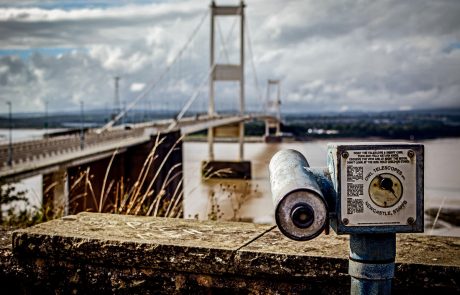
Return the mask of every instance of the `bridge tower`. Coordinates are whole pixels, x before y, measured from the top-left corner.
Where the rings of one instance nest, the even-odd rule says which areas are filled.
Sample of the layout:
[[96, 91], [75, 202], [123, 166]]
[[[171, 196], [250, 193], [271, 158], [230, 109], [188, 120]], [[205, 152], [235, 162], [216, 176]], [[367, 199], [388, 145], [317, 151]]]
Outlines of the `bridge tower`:
[[[265, 135], [266, 141], [274, 141], [269, 139], [271, 138], [273, 139], [280, 138], [281, 134], [280, 126], [281, 118], [280, 109], [281, 101], [281, 97], [280, 80], [269, 79], [267, 83], [266, 104], [266, 113], [274, 113], [276, 120], [270, 119], [265, 119]], [[273, 99], [271, 98], [272, 92], [273, 94], [276, 89], [276, 97]], [[270, 135], [270, 130], [275, 129], [275, 135]]]
[[[239, 116], [243, 116], [245, 112], [244, 69], [245, 58], [244, 53], [244, 28], [245, 16], [244, 12], [245, 4], [243, 0], [240, 1], [239, 5], [229, 6], [217, 6], [214, 0], [210, 4], [210, 16], [210, 65], [209, 88], [209, 98], [208, 115], [211, 117], [216, 116], [215, 105], [215, 83], [221, 81], [234, 81], [239, 82]], [[251, 179], [251, 165], [250, 161], [244, 161], [244, 121], [230, 125], [208, 128], [208, 142], [209, 160], [202, 163], [202, 174], [205, 178], [210, 175], [217, 175], [212, 177], [220, 178], [219, 173], [213, 174], [222, 169], [229, 169], [231, 173], [221, 177], [230, 178]], [[235, 64], [220, 64], [216, 62], [215, 47], [215, 33], [216, 17], [239, 17], [240, 36], [239, 49], [239, 63]], [[239, 145], [238, 161], [216, 161], [214, 153], [214, 137], [237, 137]]]
[[[211, 16], [210, 48], [210, 68], [211, 66], [209, 81], [209, 100], [208, 113], [210, 117], [216, 115], [215, 108], [215, 82], [220, 81], [239, 81], [239, 112], [241, 116], [245, 113], [244, 90], [244, 21], [245, 17], [244, 10], [245, 6], [244, 1], [241, 1], [239, 5], [233, 6], [217, 6], [213, 0], [210, 7], [211, 11], [210, 18]], [[221, 16], [231, 16], [240, 17], [240, 59], [239, 64], [217, 64], [215, 58], [215, 18]], [[243, 161], [244, 155], [243, 145], [244, 137], [244, 122], [238, 123], [239, 153], [239, 161]], [[209, 160], [214, 160], [214, 136], [215, 132], [214, 128], [208, 128]]]
[[114, 79], [114, 98], [113, 113], [111, 119], [111, 120], [115, 118], [118, 114], [120, 111], [120, 106], [119, 87], [120, 76], [115, 76]]

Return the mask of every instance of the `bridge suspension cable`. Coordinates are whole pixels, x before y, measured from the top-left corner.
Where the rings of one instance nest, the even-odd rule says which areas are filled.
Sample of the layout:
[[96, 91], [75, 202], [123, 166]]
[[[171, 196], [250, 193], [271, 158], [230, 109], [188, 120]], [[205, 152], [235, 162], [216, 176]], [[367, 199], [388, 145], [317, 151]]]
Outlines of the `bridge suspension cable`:
[[152, 80], [136, 98], [114, 118], [96, 132], [100, 133], [104, 131], [111, 127], [124, 116], [129, 111], [152, 90], [157, 86], [168, 73], [172, 67], [179, 59], [189, 46], [203, 24], [210, 11], [206, 10], [195, 29], [194, 29], [184, 45], [170, 63], [160, 75], [156, 80]]
[[[226, 39], [223, 38], [221, 29], [218, 23], [218, 27], [219, 32], [222, 42], [218, 58], [216, 60], [207, 73], [203, 78], [198, 86], [195, 91], [187, 101], [184, 106], [176, 117], [176, 120], [169, 125], [168, 130], [170, 130], [177, 125], [177, 121], [181, 119], [199, 95], [200, 92], [204, 86], [209, 77], [214, 70], [216, 66], [217, 62], [221, 58], [224, 53], [228, 61], [228, 54], [226, 49], [226, 45], [229, 41], [237, 22], [237, 18], [233, 22], [229, 32]], [[237, 14], [239, 14], [241, 8], [238, 8]]]
[[246, 32], [246, 36], [248, 45], [248, 49], [251, 61], [251, 65], [254, 77], [254, 81], [257, 94], [260, 102], [264, 102], [263, 105], [262, 103], [264, 109], [263, 110], [265, 113], [265, 107], [266, 101], [265, 103], [264, 101], [260, 87], [257, 73], [254, 60], [254, 56], [252, 48], [252, 41], [250, 37], [250, 33], [247, 18], [245, 22]]
[[187, 111], [199, 95], [204, 86], [205, 86], [209, 76], [215, 68], [216, 64], [214, 62], [214, 64], [210, 69], [207, 74], [201, 81], [201, 82], [192, 95], [187, 101], [186, 103], [180, 112], [176, 117], [176, 120], [171, 123], [168, 127], [168, 130], [172, 130], [177, 124], [177, 123], [183, 116]]
[[226, 40], [225, 40], [219, 20], [216, 20], [217, 28], [218, 28], [219, 36], [222, 42], [222, 47], [221, 47], [223, 51], [226, 58], [227, 64], [229, 61], [229, 56], [228, 51], [226, 47]]

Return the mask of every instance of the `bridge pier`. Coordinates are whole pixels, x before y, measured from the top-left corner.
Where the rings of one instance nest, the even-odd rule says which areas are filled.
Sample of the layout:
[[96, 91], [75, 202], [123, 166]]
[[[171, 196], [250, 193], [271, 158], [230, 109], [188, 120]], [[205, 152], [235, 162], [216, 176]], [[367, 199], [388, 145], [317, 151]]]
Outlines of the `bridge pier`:
[[[277, 121], [266, 119], [265, 122], [265, 128], [264, 141], [267, 143], [277, 143], [282, 142], [282, 138], [280, 130], [280, 123]], [[276, 131], [273, 135], [272, 131]]]
[[244, 126], [244, 122], [240, 122], [239, 125], [239, 156], [238, 160], [241, 162], [242, 161], [244, 161]]
[[[280, 97], [281, 95], [280, 84], [280, 80], [273, 80], [269, 79], [267, 83], [267, 97], [266, 99], [267, 103], [266, 107], [268, 112], [271, 110], [275, 112], [276, 116], [276, 120], [270, 119], [265, 119], [265, 134], [264, 138], [265, 142], [270, 143], [277, 143], [282, 141], [280, 123], [281, 125], [281, 120], [280, 109], [281, 101]], [[276, 97], [273, 101], [271, 98], [272, 89], [276, 87]], [[274, 128], [275, 134], [271, 134], [270, 130], [271, 132]]]
[[208, 157], [210, 161], [213, 161], [214, 159], [214, 128], [208, 128]]
[[52, 219], [61, 217], [67, 214], [68, 204], [69, 204], [68, 193], [68, 184], [67, 171], [65, 167], [60, 167], [57, 171], [48, 173], [43, 175], [42, 185], [43, 199], [42, 203], [44, 208], [46, 208], [45, 212], [46, 216], [44, 217]]
[[[222, 178], [245, 179], [251, 179], [251, 161], [244, 161], [244, 122], [227, 125], [207, 129], [211, 131], [211, 136], [208, 132], [208, 140], [212, 138], [212, 141], [208, 141], [210, 148], [209, 161], [202, 161], [202, 176], [204, 179], [211, 178]], [[214, 138], [237, 139], [238, 147], [238, 158], [236, 161], [226, 160], [215, 160], [213, 148]]]
[[208, 157], [210, 161], [215, 161], [214, 146], [215, 138], [237, 138], [238, 142], [238, 161], [244, 161], [244, 134], [245, 130], [244, 126], [244, 122], [240, 122], [238, 123], [208, 128]]

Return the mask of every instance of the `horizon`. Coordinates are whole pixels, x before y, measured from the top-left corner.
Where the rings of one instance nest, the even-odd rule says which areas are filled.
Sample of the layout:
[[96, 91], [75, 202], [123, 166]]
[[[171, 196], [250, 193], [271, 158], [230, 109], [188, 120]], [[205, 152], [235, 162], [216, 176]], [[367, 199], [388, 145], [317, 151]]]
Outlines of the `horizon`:
[[[329, 115], [333, 116], [348, 115], [352, 116], [355, 115], [368, 115], [372, 114], [377, 115], [402, 114], [425, 114], [427, 113], [439, 115], [460, 115], [460, 107], [456, 108], [445, 108], [423, 109], [395, 110], [349, 110], [339, 111], [341, 110], [333, 111], [309, 111], [293, 110], [282, 112], [281, 116], [297, 116], [301, 115], [310, 116], [320, 115], [325, 116]], [[138, 113], [147, 113], [155, 115], [159, 115], [174, 114], [180, 111], [176, 109], [151, 110], [139, 109], [134, 108], [128, 112], [128, 116], [137, 114]], [[23, 119], [31, 117], [36, 117], [38, 118], [47, 116], [44, 112], [13, 112], [13, 119]], [[48, 117], [57, 116], [66, 116], [81, 115], [81, 109], [59, 111], [53, 112], [48, 112]], [[101, 114], [99, 115], [113, 114], [113, 111], [109, 109], [102, 109], [95, 109], [85, 110], [84, 114], [88, 115]], [[229, 109], [227, 110], [223, 110], [218, 114], [220, 115], [232, 114], [233, 110]], [[190, 115], [201, 114], [206, 114], [208, 113], [198, 112], [192, 110], [186, 113]], [[0, 113], [0, 119], [8, 119], [8, 113]], [[252, 111], [247, 111], [249, 115]]]

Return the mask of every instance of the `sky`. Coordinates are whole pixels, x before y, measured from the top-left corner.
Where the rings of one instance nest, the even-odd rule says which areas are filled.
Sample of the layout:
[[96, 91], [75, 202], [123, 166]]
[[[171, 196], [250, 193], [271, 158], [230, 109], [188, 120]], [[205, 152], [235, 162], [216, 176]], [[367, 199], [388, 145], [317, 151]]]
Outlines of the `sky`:
[[[262, 111], [266, 103], [268, 79], [280, 79], [282, 112], [377, 111], [447, 108], [460, 108], [460, 1], [456, 0], [343, 0], [293, 0], [289, 1], [269, 0], [247, 0], [246, 14], [245, 79], [246, 108], [250, 111]], [[111, 0], [89, 1], [78, 0], [0, 1], [0, 114], [7, 111], [7, 101], [11, 101], [15, 112], [44, 112], [47, 104], [49, 112], [77, 111], [82, 101], [86, 109], [115, 109], [114, 76], [120, 76], [119, 105], [128, 104], [149, 88], [153, 88], [137, 106], [156, 110], [171, 109], [179, 110], [194, 93], [209, 71], [209, 1], [199, 0], [151, 1], [142, 0], [134, 1]], [[230, 63], [237, 60], [239, 25], [233, 18], [223, 17], [218, 19], [216, 55], [219, 63]], [[216, 91], [217, 110], [238, 110], [238, 88], [235, 82], [219, 82]], [[192, 105], [191, 110], [203, 111], [207, 109], [208, 85], [199, 90], [198, 98]], [[237, 4], [239, 1], [217, 0], [217, 4]], [[188, 47], [174, 64], [175, 57], [188, 42]], [[187, 41], [201, 21], [202, 23], [191, 42]], [[171, 71], [158, 82], [162, 74], [169, 66]], [[275, 93], [270, 91], [269, 96], [274, 99]]]

